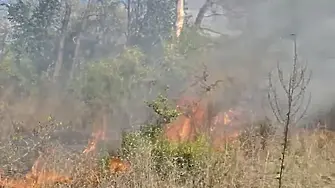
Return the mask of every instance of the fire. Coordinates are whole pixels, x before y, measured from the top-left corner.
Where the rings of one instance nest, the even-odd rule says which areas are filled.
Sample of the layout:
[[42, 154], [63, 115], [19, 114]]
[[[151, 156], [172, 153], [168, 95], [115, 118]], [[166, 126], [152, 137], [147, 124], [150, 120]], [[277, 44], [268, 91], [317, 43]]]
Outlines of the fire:
[[235, 115], [233, 110], [231, 109], [229, 109], [228, 112], [221, 112], [213, 118], [213, 124], [216, 125], [222, 124], [225, 125], [231, 125], [232, 122], [234, 118], [233, 118]]
[[52, 184], [57, 183], [70, 183], [72, 182], [72, 178], [68, 176], [64, 176], [57, 173], [58, 172], [50, 171], [43, 171], [35, 175], [31, 173], [29, 173], [26, 175], [26, 179], [30, 179], [38, 185]]
[[185, 113], [179, 116], [176, 120], [165, 126], [165, 135], [168, 139], [169, 140], [173, 142], [188, 141], [192, 141], [195, 139], [197, 126], [202, 125], [205, 118], [204, 117], [205, 113], [204, 108], [202, 103], [196, 102], [195, 103], [196, 100], [192, 98], [182, 98], [178, 101], [177, 105], [177, 109]]
[[177, 119], [170, 124], [166, 126], [165, 130], [165, 134], [168, 139], [173, 142], [185, 141], [189, 141], [193, 139], [193, 130], [191, 126], [191, 119], [188, 117], [184, 115], [180, 115], [182, 116], [177, 117]]
[[[70, 183], [71, 181], [71, 177], [60, 175], [57, 172], [49, 170], [43, 170], [43, 163], [46, 163], [43, 160], [44, 157], [42, 153], [37, 159], [32, 167], [31, 172], [26, 175], [26, 179], [32, 179], [35, 183], [39, 184], [56, 183]], [[46, 151], [48, 152], [47, 153], [53, 154], [54, 152], [53, 148]]]
[[98, 130], [97, 132], [93, 132], [92, 135], [93, 138], [89, 141], [88, 145], [84, 151], [82, 152], [85, 154], [87, 154], [91, 152], [96, 150], [97, 143], [101, 140], [105, 140], [106, 139], [105, 135], [105, 131], [103, 130]]
[[[124, 161], [117, 157], [112, 157], [108, 159], [109, 169], [110, 173], [116, 173], [123, 172], [127, 171], [130, 167], [130, 163], [128, 161]], [[93, 137], [89, 142], [88, 146], [86, 148], [83, 152], [85, 154], [87, 154], [92, 152], [96, 150], [97, 145], [99, 141], [103, 141], [107, 140], [104, 129], [100, 129], [97, 131], [92, 133], [92, 137]]]
[[231, 123], [232, 122], [232, 118], [231, 114], [233, 114], [233, 113], [232, 109], [229, 109], [229, 111], [224, 113], [223, 124], [225, 124], [226, 125]]
[[50, 185], [58, 183], [71, 183], [72, 179], [71, 177], [63, 176], [62, 176], [55, 172], [42, 172], [36, 175], [31, 174], [33, 173], [28, 173], [24, 178], [20, 179], [13, 179], [9, 178], [1, 179], [0, 182], [0, 186], [14, 188], [37, 188], [42, 187], [46, 185]]
[[2, 187], [19, 188], [33, 188], [37, 187], [34, 182], [30, 180], [29, 182], [29, 180], [21, 179], [13, 179], [5, 178], [3, 181], [1, 178], [0, 182], [0, 186]]
[[[196, 137], [199, 131], [204, 131], [205, 120], [207, 119], [207, 105], [205, 101], [197, 101], [193, 98], [183, 99], [179, 100], [177, 107], [180, 111], [185, 112], [175, 120], [165, 127], [165, 136], [171, 141], [181, 142], [186, 141], [193, 141]], [[42, 185], [60, 183], [72, 183], [72, 177], [60, 175], [60, 174], [52, 170], [44, 170], [42, 167], [45, 162], [43, 159], [43, 155], [40, 155], [35, 162], [30, 171], [25, 177], [20, 179], [0, 178], [0, 186], [16, 188], [31, 188], [42, 187]], [[218, 133], [218, 130], [213, 131], [214, 129], [222, 127], [232, 127], [235, 114], [234, 110], [231, 109], [226, 112], [220, 112], [212, 119], [210, 127], [212, 137], [212, 132]], [[129, 171], [132, 165], [128, 161], [120, 159], [119, 157], [110, 157], [108, 160], [108, 167], [111, 174]], [[92, 137], [89, 141], [87, 146], [82, 153], [87, 154], [96, 150], [98, 142], [106, 140], [105, 127], [92, 133]], [[239, 132], [233, 131], [226, 134], [217, 135], [213, 139], [213, 146], [216, 147], [222, 148], [225, 142], [229, 142], [235, 139], [239, 136]], [[54, 152], [52, 149], [47, 152], [50, 153]]]
[[36, 160], [33, 166], [32, 165], [31, 171], [26, 174], [24, 178], [18, 179], [14, 179], [8, 178], [0, 179], [0, 186], [14, 188], [38, 188], [42, 187], [47, 184], [50, 185], [58, 183], [70, 183], [72, 182], [72, 178], [67, 176], [60, 175], [60, 174], [54, 171], [48, 170], [42, 170], [43, 161], [42, 161], [44, 156], [40, 155]]
[[[177, 142], [191, 141], [195, 139], [196, 135], [200, 131], [206, 131], [206, 127], [204, 127], [207, 118], [206, 115], [207, 108], [206, 101], [202, 101], [194, 102], [197, 101], [193, 98], [183, 98], [178, 101], [177, 105], [177, 109], [178, 109], [185, 113], [181, 115], [174, 121], [167, 125], [165, 129], [165, 136], [171, 141]], [[220, 128], [223, 126], [228, 128], [226, 129], [231, 129], [233, 126], [234, 117], [238, 114], [232, 109], [230, 109], [226, 112], [220, 112], [215, 116], [211, 120], [211, 124], [209, 128], [212, 133], [216, 128]], [[224, 137], [231, 139], [235, 139], [239, 135], [239, 131], [232, 131]]]
[[119, 158], [113, 157], [109, 159], [109, 171], [112, 173], [116, 173], [125, 172], [130, 169], [130, 163], [128, 161], [124, 161]]

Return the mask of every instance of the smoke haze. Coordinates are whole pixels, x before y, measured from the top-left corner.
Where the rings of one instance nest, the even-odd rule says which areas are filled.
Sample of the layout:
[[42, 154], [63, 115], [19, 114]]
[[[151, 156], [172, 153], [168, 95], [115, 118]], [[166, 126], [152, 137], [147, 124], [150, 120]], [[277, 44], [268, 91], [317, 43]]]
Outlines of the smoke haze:
[[[314, 0], [286, 0], [280, 1], [270, 0], [264, 1], [260, 0], [242, 1], [244, 0], [236, 1], [223, 0], [221, 4], [229, 10], [223, 10], [224, 16], [217, 16], [211, 19], [206, 19], [205, 26], [229, 35], [227, 41], [223, 41], [221, 45], [216, 49], [212, 57], [217, 57], [213, 61], [213, 70], [219, 70], [220, 74], [234, 74], [234, 70], [227, 67], [239, 67], [239, 72], [234, 75], [245, 81], [245, 84], [254, 85], [251, 83], [266, 83], [268, 72], [274, 68], [278, 61], [285, 71], [289, 71], [293, 60], [293, 40], [290, 34], [297, 34], [297, 40], [299, 60], [303, 63], [308, 63], [308, 67], [312, 72], [312, 79], [308, 89], [312, 94], [312, 102], [310, 106], [310, 113], [321, 108], [328, 107], [333, 101], [332, 97], [335, 90], [332, 86], [332, 83], [335, 78], [334, 44], [335, 36], [335, 13], [334, 8], [335, 2], [328, 0], [312, 1]], [[204, 1], [193, 1], [189, 3], [193, 15], [201, 7]]]
[[[224, 111], [232, 107], [246, 105], [264, 116], [263, 107], [268, 105], [266, 94], [268, 81], [268, 73], [276, 68], [276, 63], [279, 62], [284, 71], [289, 71], [291, 67], [293, 58], [293, 41], [291, 34], [297, 34], [299, 61], [308, 63], [308, 67], [312, 72], [312, 79], [308, 89], [312, 94], [312, 102], [308, 113], [312, 114], [320, 109], [329, 107], [333, 101], [335, 90], [332, 86], [332, 82], [335, 78], [335, 55], [334, 51], [335, 47], [335, 1], [327, 0], [215, 0], [216, 6], [211, 7], [212, 12], [208, 9], [207, 16], [213, 12], [224, 15], [206, 17], [201, 26], [222, 33], [221, 37], [214, 35], [215, 46], [205, 54], [203, 60], [208, 66], [210, 77], [210, 82], [220, 79], [232, 78], [234, 84], [227, 84], [218, 90], [215, 99]], [[149, 110], [143, 102], [147, 99], [152, 99], [163, 90], [164, 85], [169, 85], [172, 97], [178, 97], [178, 93], [190, 84], [188, 80], [182, 83], [179, 78], [171, 76], [165, 79], [157, 80], [157, 87], [151, 91], [141, 89], [132, 91], [133, 98], [125, 97], [119, 100], [120, 106], [113, 106], [114, 114], [110, 119], [111, 135], [114, 139], [119, 139], [120, 131], [143, 123], [148, 118]], [[186, 1], [189, 10], [186, 12], [194, 17], [190, 21], [194, 20], [205, 0]], [[101, 54], [106, 53], [119, 54], [116, 45], [108, 49], [106, 46], [120, 42], [116, 40], [108, 43], [100, 48], [105, 50], [94, 49]], [[97, 39], [87, 33], [87, 40], [82, 41], [81, 48], [90, 50], [96, 43], [91, 42]], [[62, 106], [60, 111], [67, 117], [74, 116], [74, 112], [69, 112], [69, 108]], [[36, 109], [42, 109], [42, 117], [57, 110], [46, 110], [37, 106]], [[70, 54], [74, 52], [74, 44], [70, 44], [68, 48], [72, 48]], [[87, 5], [83, 5], [76, 9], [83, 9]], [[122, 34], [115, 32], [114, 38]], [[108, 26], [111, 32], [114, 26]], [[30, 111], [20, 107], [26, 113]], [[196, 74], [201, 74], [201, 67]], [[27, 104], [29, 110], [33, 105]], [[85, 111], [78, 107], [77, 111]], [[42, 105], [47, 105], [46, 103], [38, 102]], [[153, 69], [160, 69], [159, 65]], [[69, 64], [64, 66], [70, 68]], [[66, 41], [71, 43], [71, 39]], [[267, 111], [267, 115], [272, 114]]]

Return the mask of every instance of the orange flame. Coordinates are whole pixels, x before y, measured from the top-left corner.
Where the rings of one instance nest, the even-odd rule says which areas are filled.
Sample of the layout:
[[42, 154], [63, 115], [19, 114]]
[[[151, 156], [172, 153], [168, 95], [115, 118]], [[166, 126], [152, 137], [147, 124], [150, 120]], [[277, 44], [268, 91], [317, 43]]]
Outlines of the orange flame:
[[36, 187], [34, 182], [32, 181], [27, 180], [23, 179], [14, 179], [4, 178], [6, 179], [1, 179], [0, 182], [0, 186], [2, 187], [19, 188], [31, 188]]
[[101, 130], [97, 130], [99, 131], [92, 133], [92, 137], [93, 137], [89, 142], [87, 147], [86, 148], [83, 152], [85, 154], [87, 154], [91, 152], [96, 150], [97, 143], [101, 140], [105, 140], [106, 139], [105, 135], [105, 131]]
[[192, 98], [181, 98], [177, 103], [177, 109], [183, 112], [176, 120], [165, 126], [165, 135], [169, 141], [178, 142], [191, 141], [195, 139], [197, 126], [203, 124], [200, 122], [203, 122], [205, 113], [204, 109], [203, 104], [199, 102], [195, 102], [196, 100]]
[[72, 179], [71, 177], [59, 175], [59, 174], [53, 171], [50, 171], [42, 170], [42, 161], [43, 155], [40, 155], [36, 160], [30, 172], [28, 172], [24, 178], [18, 179], [14, 179], [8, 178], [0, 179], [0, 186], [8, 187], [13, 188], [35, 188], [44, 187], [42, 186], [48, 184], [65, 183], [71, 183]]
[[[109, 168], [109, 172], [112, 173], [116, 173], [123, 172], [127, 171], [130, 167], [130, 163], [128, 161], [124, 161], [117, 157], [112, 157], [108, 159]], [[102, 141], [107, 140], [106, 138], [105, 131], [104, 131], [106, 126], [102, 126], [105, 128], [101, 129], [97, 130], [97, 131], [92, 133], [92, 138], [89, 142], [87, 147], [86, 148], [83, 152], [85, 154], [87, 154], [96, 150], [96, 145], [97, 147], [98, 142]]]
[[213, 124], [216, 125], [222, 124], [225, 125], [230, 125], [232, 123], [233, 119], [233, 113], [234, 113], [232, 109], [229, 109], [228, 112], [222, 112], [218, 114], [218, 115], [213, 118]]
[[[196, 130], [200, 130], [205, 123], [207, 106], [204, 101], [194, 102], [196, 100], [192, 98], [181, 98], [177, 104], [177, 109], [184, 111], [188, 111], [189, 115], [181, 114], [177, 119], [166, 126], [165, 131], [165, 135], [168, 140], [181, 142], [186, 141], [190, 141], [194, 139], [196, 135]], [[217, 127], [221, 125], [228, 126], [233, 126], [234, 115], [236, 116], [235, 112], [231, 109], [226, 112], [221, 112], [213, 118], [210, 127], [211, 132]], [[238, 131], [235, 131], [231, 134], [226, 137], [235, 138], [239, 135]]]
[[112, 173], [116, 173], [125, 172], [130, 169], [130, 163], [128, 161], [124, 161], [119, 158], [113, 157], [109, 159], [109, 171]]

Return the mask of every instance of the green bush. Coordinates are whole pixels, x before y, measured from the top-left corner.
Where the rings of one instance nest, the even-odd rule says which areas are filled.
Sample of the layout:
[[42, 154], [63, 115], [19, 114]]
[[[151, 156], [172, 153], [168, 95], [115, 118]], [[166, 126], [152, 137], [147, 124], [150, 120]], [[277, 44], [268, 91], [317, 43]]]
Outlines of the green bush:
[[157, 115], [157, 119], [156, 124], [143, 125], [140, 130], [127, 133], [124, 132], [122, 144], [122, 152], [124, 156], [130, 159], [135, 158], [135, 156], [142, 155], [142, 152], [147, 152], [149, 148], [152, 164], [151, 168], [163, 178], [167, 176], [177, 169], [180, 174], [181, 181], [183, 178], [184, 174], [190, 174], [198, 172], [205, 164], [206, 159], [210, 153], [210, 148], [205, 136], [199, 136], [196, 141], [192, 142], [177, 143], [173, 143], [166, 140], [163, 134], [162, 127], [167, 123], [172, 121], [181, 113], [170, 107], [167, 100], [163, 95], [159, 95], [157, 99], [151, 102], [147, 103], [149, 107], [151, 107]]

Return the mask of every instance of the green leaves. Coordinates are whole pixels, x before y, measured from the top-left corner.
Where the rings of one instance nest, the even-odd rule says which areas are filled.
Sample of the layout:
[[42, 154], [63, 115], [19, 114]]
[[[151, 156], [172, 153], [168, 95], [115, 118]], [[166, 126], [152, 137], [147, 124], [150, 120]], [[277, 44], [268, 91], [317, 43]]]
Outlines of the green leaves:
[[84, 101], [90, 101], [94, 100], [99, 103], [105, 102], [112, 103], [117, 102], [120, 97], [132, 97], [132, 90], [140, 86], [141, 82], [146, 76], [148, 73], [149, 69], [144, 66], [144, 54], [137, 48], [130, 48], [121, 53], [119, 57], [112, 59], [107, 59], [96, 62], [89, 63], [84, 69], [83, 72], [78, 81], [79, 83], [74, 86]]
[[35, 65], [39, 74], [46, 70], [52, 62], [51, 59], [55, 58], [53, 53], [52, 53], [55, 49], [53, 40], [58, 36], [59, 20], [61, 5], [59, 0], [41, 0], [36, 4], [30, 3], [28, 2], [18, 1], [15, 3], [11, 3], [8, 8], [8, 20], [12, 23], [13, 27], [13, 32], [12, 36], [13, 40], [12, 48], [17, 53], [14, 55], [20, 55], [18, 56], [27, 55], [30, 59]]
[[129, 13], [130, 17], [129, 24], [129, 32], [128, 34], [131, 39], [130, 44], [139, 44], [142, 48], [146, 50], [150, 49], [163, 39], [164, 40], [170, 38], [175, 23], [176, 17], [176, 1], [174, 0], [161, 1], [143, 0], [130, 0], [130, 8], [132, 9]]
[[168, 99], [161, 94], [159, 95], [158, 95], [157, 99], [151, 102], [146, 102], [148, 106], [149, 107], [153, 109], [155, 113], [159, 116], [159, 118], [158, 122], [165, 124], [168, 123], [172, 122], [175, 118], [179, 116], [181, 113], [176, 110], [177, 109], [172, 108], [168, 102]]

